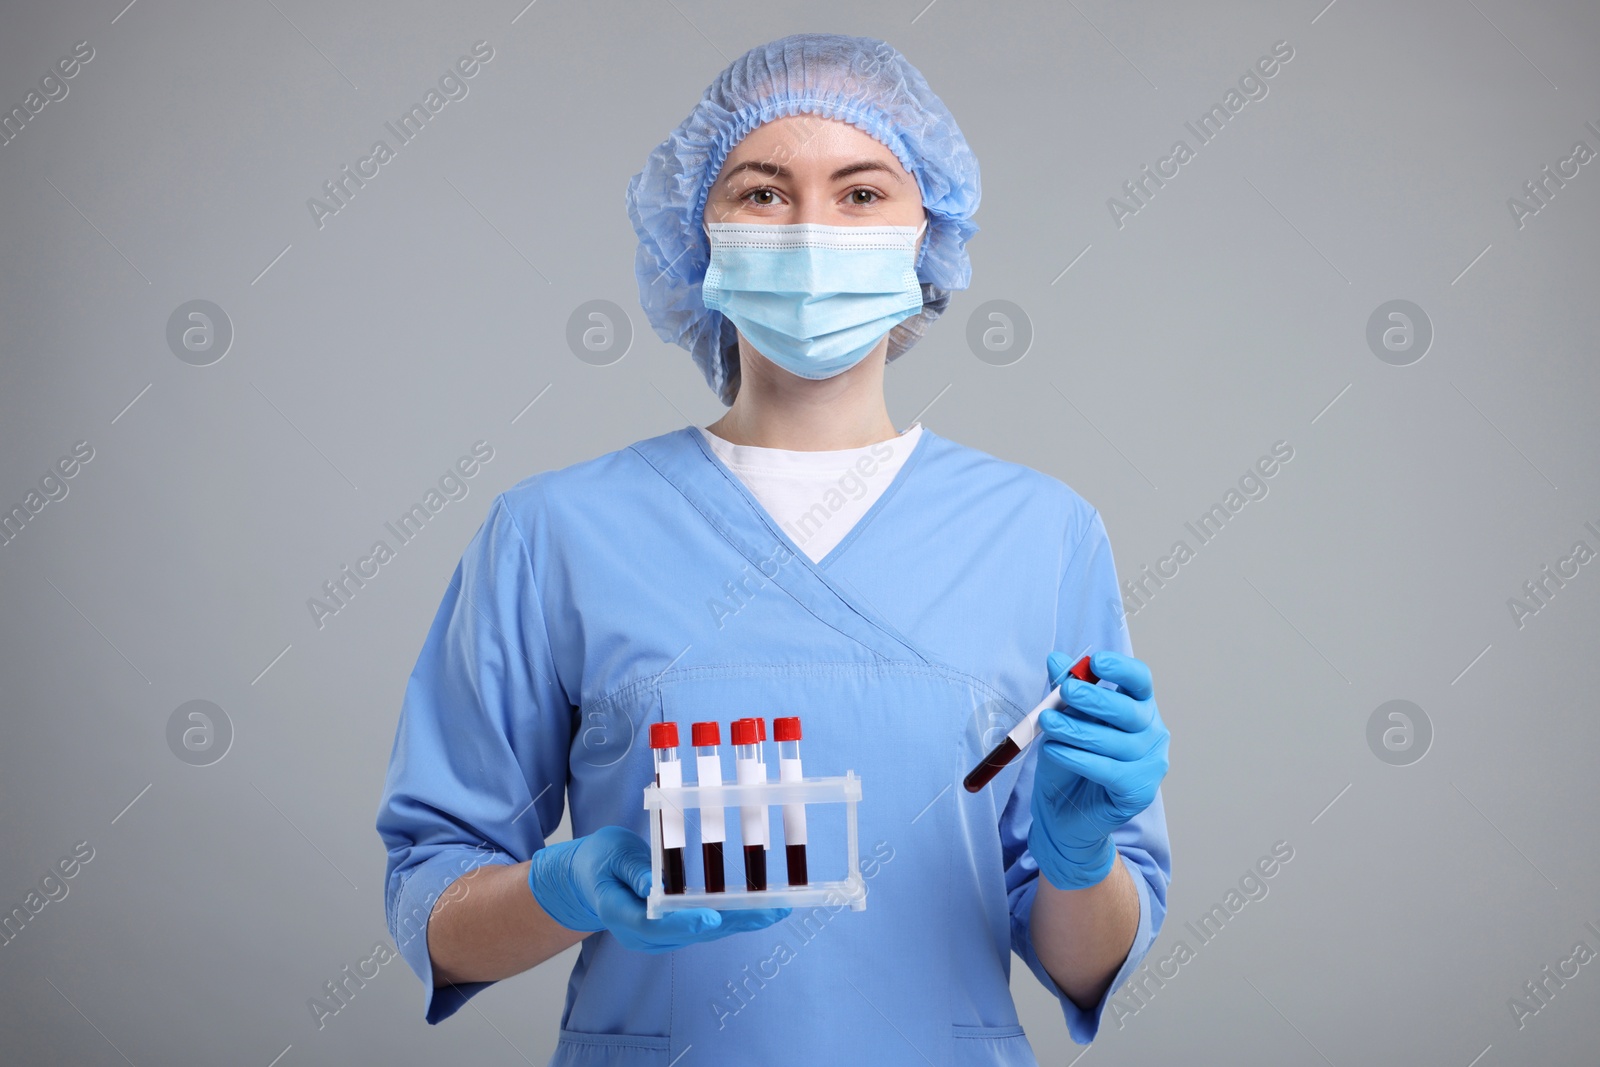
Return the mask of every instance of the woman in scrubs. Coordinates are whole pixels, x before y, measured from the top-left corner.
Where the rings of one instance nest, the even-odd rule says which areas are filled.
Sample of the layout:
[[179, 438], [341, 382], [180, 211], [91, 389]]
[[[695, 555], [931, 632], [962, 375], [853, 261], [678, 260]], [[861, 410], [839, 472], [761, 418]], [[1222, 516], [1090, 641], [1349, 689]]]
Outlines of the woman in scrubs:
[[[427, 990], [426, 1020], [443, 1020], [479, 990], [583, 943], [569, 982], [553, 1064], [743, 1063], [1035, 1064], [1007, 984], [1013, 950], [1059, 1001], [1072, 1040], [1092, 1041], [1108, 997], [1142, 961], [1164, 920], [1170, 860], [1160, 789], [1169, 747], [1145, 664], [1132, 657], [1109, 542], [1098, 512], [1059, 480], [890, 420], [882, 391], [886, 363], [911, 347], [971, 276], [965, 246], [979, 198], [978, 167], [952, 116], [903, 56], [877, 39], [805, 34], [774, 41], [735, 60], [628, 186], [642, 304], [661, 337], [688, 348], [729, 411], [709, 427], [686, 427], [572, 467], [532, 476], [497, 497], [452, 578], [407, 687], [377, 826], [387, 846], [389, 929]], [[641, 789], [653, 780], [650, 724], [712, 721], [800, 715], [810, 773], [861, 776], [860, 841], [869, 907], [681, 911], [647, 920], [650, 865]], [[985, 788], [969, 793], [961, 779], [1057, 683], [1068, 708], [1040, 716], [1041, 737]], [[812, 809], [812, 878], [843, 853], [842, 830]], [[1067, 667], [1092, 651], [1092, 670], [1115, 689], [1066, 678]], [[546, 845], [569, 804], [573, 840]], [[698, 849], [689, 848], [689, 885], [701, 885]]]

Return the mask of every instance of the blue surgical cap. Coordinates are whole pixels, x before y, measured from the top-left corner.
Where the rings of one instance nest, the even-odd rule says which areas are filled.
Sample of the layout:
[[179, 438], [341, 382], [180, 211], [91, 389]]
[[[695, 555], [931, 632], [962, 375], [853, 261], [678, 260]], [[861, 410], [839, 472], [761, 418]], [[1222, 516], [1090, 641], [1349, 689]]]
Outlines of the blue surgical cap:
[[711, 255], [701, 221], [707, 196], [729, 153], [756, 127], [778, 118], [806, 112], [851, 123], [887, 146], [919, 184], [929, 226], [916, 266], [924, 297], [923, 310], [890, 330], [887, 357], [891, 361], [912, 346], [948, 305], [951, 291], [968, 287], [971, 270], [965, 243], [979, 228], [970, 220], [981, 199], [978, 163], [954, 119], [917, 69], [881, 39], [823, 34], [795, 34], [748, 51], [718, 76], [686, 119], [652, 153], [627, 188], [628, 213], [639, 238], [635, 267], [642, 307], [659, 337], [689, 350], [710, 385], [725, 404], [732, 404], [739, 384], [737, 333], [731, 322], [702, 303], [702, 283]]

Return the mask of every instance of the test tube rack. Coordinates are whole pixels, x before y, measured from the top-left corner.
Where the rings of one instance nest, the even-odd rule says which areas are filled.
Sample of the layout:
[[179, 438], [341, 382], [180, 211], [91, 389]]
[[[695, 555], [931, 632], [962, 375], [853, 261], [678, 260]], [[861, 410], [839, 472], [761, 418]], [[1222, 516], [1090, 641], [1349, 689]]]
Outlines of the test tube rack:
[[[691, 908], [708, 907], [719, 910], [739, 910], [848, 904], [854, 912], [866, 908], [866, 885], [859, 868], [857, 805], [861, 797], [861, 781], [852, 770], [841, 777], [807, 778], [793, 782], [770, 781], [757, 783], [665, 788], [652, 784], [645, 787], [643, 806], [649, 814], [652, 872], [651, 890], [646, 902], [648, 919]], [[712, 893], [702, 890], [669, 895], [664, 893], [661, 823], [663, 808], [681, 810], [720, 807], [736, 809], [742, 805], [773, 807], [788, 803], [815, 804], [840, 803], [846, 804], [847, 877], [841, 880], [814, 882], [804, 886], [774, 885], [762, 891], [736, 890]], [[736, 814], [729, 825], [737, 825]]]

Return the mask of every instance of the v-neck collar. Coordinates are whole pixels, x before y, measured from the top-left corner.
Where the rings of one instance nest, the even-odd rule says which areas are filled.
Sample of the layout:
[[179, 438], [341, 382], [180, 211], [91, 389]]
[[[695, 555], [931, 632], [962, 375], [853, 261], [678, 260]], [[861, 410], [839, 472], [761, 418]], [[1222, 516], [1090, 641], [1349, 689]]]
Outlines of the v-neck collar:
[[[903, 481], [902, 474], [915, 462], [924, 440], [930, 431], [920, 422], [914, 425], [918, 431], [911, 449], [899, 466], [889, 483], [832, 548], [819, 559], [810, 562], [823, 569], [829, 568], [847, 546], [855, 540], [876, 515], [886, 499], [898, 490]], [[783, 522], [767, 509], [718, 452], [714, 444], [706, 439], [710, 431], [698, 427], [689, 427], [690, 432], [705, 454], [722, 470], [733, 476], [757, 510], [763, 514], [769, 526], [783, 534]], [[784, 545], [810, 561], [810, 555], [784, 533]], [[859, 450], [850, 449], [843, 452], [854, 452]], [[765, 471], [773, 468], [760, 468]]]
[[888, 658], [903, 658], [907, 653], [925, 663], [927, 658], [873, 609], [859, 593], [851, 593], [825, 571], [852, 545], [918, 467], [935, 435], [924, 424], [916, 446], [881, 495], [838, 544], [821, 561], [813, 562], [748, 490], [741, 480], [715, 455], [696, 427], [686, 427], [635, 444], [632, 448], [685, 496], [703, 518], [755, 566], [769, 558], [774, 544], [784, 547], [793, 557], [770, 578], [824, 622]]
[[721, 459], [696, 427], [686, 428], [703, 455], [736, 486], [751, 508], [757, 512], [768, 527], [790, 551], [819, 570], [827, 570], [862, 533], [905, 481], [912, 468], [918, 463], [931, 432], [925, 424], [921, 426], [915, 445], [885, 489], [834, 547], [819, 560], [814, 561], [782, 528], [782, 523], [765, 508], [744, 483]]

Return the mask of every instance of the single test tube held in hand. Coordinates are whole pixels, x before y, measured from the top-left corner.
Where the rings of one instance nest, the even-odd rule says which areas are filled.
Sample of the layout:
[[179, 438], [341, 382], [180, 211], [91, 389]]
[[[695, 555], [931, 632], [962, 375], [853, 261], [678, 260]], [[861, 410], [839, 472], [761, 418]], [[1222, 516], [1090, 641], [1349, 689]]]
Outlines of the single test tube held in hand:
[[[719, 806], [705, 806], [700, 809], [700, 820], [705, 889], [707, 893], [721, 893], [726, 891], [724, 847], [726, 837], [725, 810]], [[691, 739], [696, 751], [697, 786], [722, 786], [722, 771], [720, 759], [720, 730], [717, 722], [693, 722], [691, 729]]]
[[[1040, 714], [1046, 709], [1064, 707], [1061, 690], [1058, 685], [1008, 733], [1005, 739], [985, 756], [963, 781], [966, 791], [976, 793], [983, 789], [1008, 765], [1027, 748], [1039, 732], [1037, 722]], [[1114, 683], [1104, 682], [1095, 675], [1090, 666], [1090, 655], [1085, 655], [1070, 668], [1067, 674], [1091, 685], [1097, 684], [1116, 690]]]
[[[661, 811], [661, 832], [663, 855], [663, 892], [667, 894], [682, 894], [687, 890], [684, 857], [686, 838], [683, 809], [665, 805]], [[650, 730], [650, 741], [655, 769], [656, 785], [662, 788], [681, 788], [683, 783], [677, 723], [652, 723]]]
[[[804, 804], [786, 803], [782, 808], [788, 882], [792, 886], [808, 885], [806, 812]], [[803, 780], [802, 764], [800, 755], [801, 727], [799, 717], [774, 718], [773, 734], [779, 748], [779, 782], [799, 782]]]

